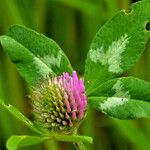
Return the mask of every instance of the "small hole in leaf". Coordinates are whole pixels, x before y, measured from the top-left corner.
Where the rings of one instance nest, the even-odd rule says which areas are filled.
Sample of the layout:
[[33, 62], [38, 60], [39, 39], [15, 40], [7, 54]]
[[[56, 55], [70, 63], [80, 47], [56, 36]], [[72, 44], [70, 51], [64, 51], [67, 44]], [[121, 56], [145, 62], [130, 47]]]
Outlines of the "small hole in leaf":
[[150, 31], [150, 23], [149, 21], [146, 25], [146, 30], [149, 31]]

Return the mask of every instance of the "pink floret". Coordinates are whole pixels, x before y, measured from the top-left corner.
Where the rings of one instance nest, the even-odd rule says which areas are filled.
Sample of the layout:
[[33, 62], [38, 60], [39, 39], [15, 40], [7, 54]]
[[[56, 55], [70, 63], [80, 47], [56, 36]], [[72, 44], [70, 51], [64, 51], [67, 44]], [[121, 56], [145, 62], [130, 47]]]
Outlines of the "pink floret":
[[84, 82], [83, 80], [78, 78], [76, 71], [73, 71], [72, 76], [70, 76], [67, 72], [60, 76], [56, 78], [56, 76], [53, 80], [53, 81], [56, 85], [56, 81], [58, 83], [60, 87], [62, 87], [64, 95], [64, 98], [66, 106], [67, 113], [72, 113], [72, 119], [82, 119], [84, 116], [85, 110], [87, 106], [87, 98], [85, 94]]

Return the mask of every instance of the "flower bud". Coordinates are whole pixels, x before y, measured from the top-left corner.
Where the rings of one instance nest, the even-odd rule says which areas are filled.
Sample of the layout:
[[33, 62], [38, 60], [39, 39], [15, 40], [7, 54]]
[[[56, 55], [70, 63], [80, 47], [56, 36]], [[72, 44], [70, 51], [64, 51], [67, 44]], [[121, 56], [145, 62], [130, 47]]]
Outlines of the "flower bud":
[[33, 106], [33, 113], [35, 117], [37, 123], [43, 126], [49, 130], [50, 131], [57, 133], [63, 132], [67, 134], [69, 134], [77, 129], [79, 125], [84, 118], [86, 113], [87, 105], [87, 98], [85, 94], [84, 83], [82, 79], [78, 79], [76, 72], [74, 70], [71, 77], [68, 73], [64, 73], [60, 76], [55, 77], [50, 79], [48, 79], [41, 84], [31, 95], [32, 102]]

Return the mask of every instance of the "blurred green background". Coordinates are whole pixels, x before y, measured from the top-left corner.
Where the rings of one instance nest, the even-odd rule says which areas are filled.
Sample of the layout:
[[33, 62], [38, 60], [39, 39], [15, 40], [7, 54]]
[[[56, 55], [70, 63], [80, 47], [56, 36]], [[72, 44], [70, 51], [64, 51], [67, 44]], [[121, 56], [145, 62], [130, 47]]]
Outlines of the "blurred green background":
[[[85, 60], [91, 41], [98, 29], [120, 9], [124, 9], [129, 10], [129, 6], [134, 1], [128, 0], [0, 0], [0, 35], [4, 35], [12, 24], [22, 24], [44, 34], [56, 41], [65, 52], [71, 62], [73, 67], [77, 70], [80, 75], [83, 75]], [[123, 121], [111, 118], [91, 109], [90, 108], [88, 116], [82, 125], [80, 132], [82, 134], [92, 136], [94, 139], [94, 145], [86, 144], [87, 150], [150, 150], [150, 120], [146, 119], [143, 119], [131, 121]], [[30, 102], [28, 96], [28, 88], [25, 82], [18, 73], [14, 65], [10, 61], [10, 60], [4, 53], [0, 46], [0, 98], [5, 100], [6, 103], [10, 103], [17, 107], [23, 114], [32, 119], [32, 116], [30, 110]], [[20, 135], [27, 134], [33, 135], [34, 133], [29, 130], [2, 108], [0, 108], [0, 150], [6, 150], [5, 145], [6, 141], [11, 135], [16, 134]], [[147, 81], [150, 81], [150, 40], [143, 55], [136, 65], [127, 74], [136, 76]], [[63, 143], [50, 141], [40, 145], [20, 149], [23, 150], [74, 150], [72, 143]]]

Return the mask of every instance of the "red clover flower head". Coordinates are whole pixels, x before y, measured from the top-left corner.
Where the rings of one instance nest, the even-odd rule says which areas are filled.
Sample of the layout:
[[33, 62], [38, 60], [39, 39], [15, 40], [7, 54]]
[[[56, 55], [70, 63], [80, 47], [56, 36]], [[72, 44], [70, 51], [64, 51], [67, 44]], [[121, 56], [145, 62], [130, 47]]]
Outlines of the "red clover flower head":
[[36, 121], [40, 124], [46, 128], [51, 131], [58, 132], [64, 132], [68, 134], [77, 128], [85, 116], [87, 107], [87, 98], [85, 94], [84, 83], [82, 79], [78, 79], [78, 77], [75, 70], [73, 72], [71, 77], [67, 72], [62, 74], [61, 76], [58, 76], [47, 80], [41, 84], [39, 88], [38, 88], [34, 91], [33, 92], [31, 96], [33, 104], [33, 112], [35, 116]]

